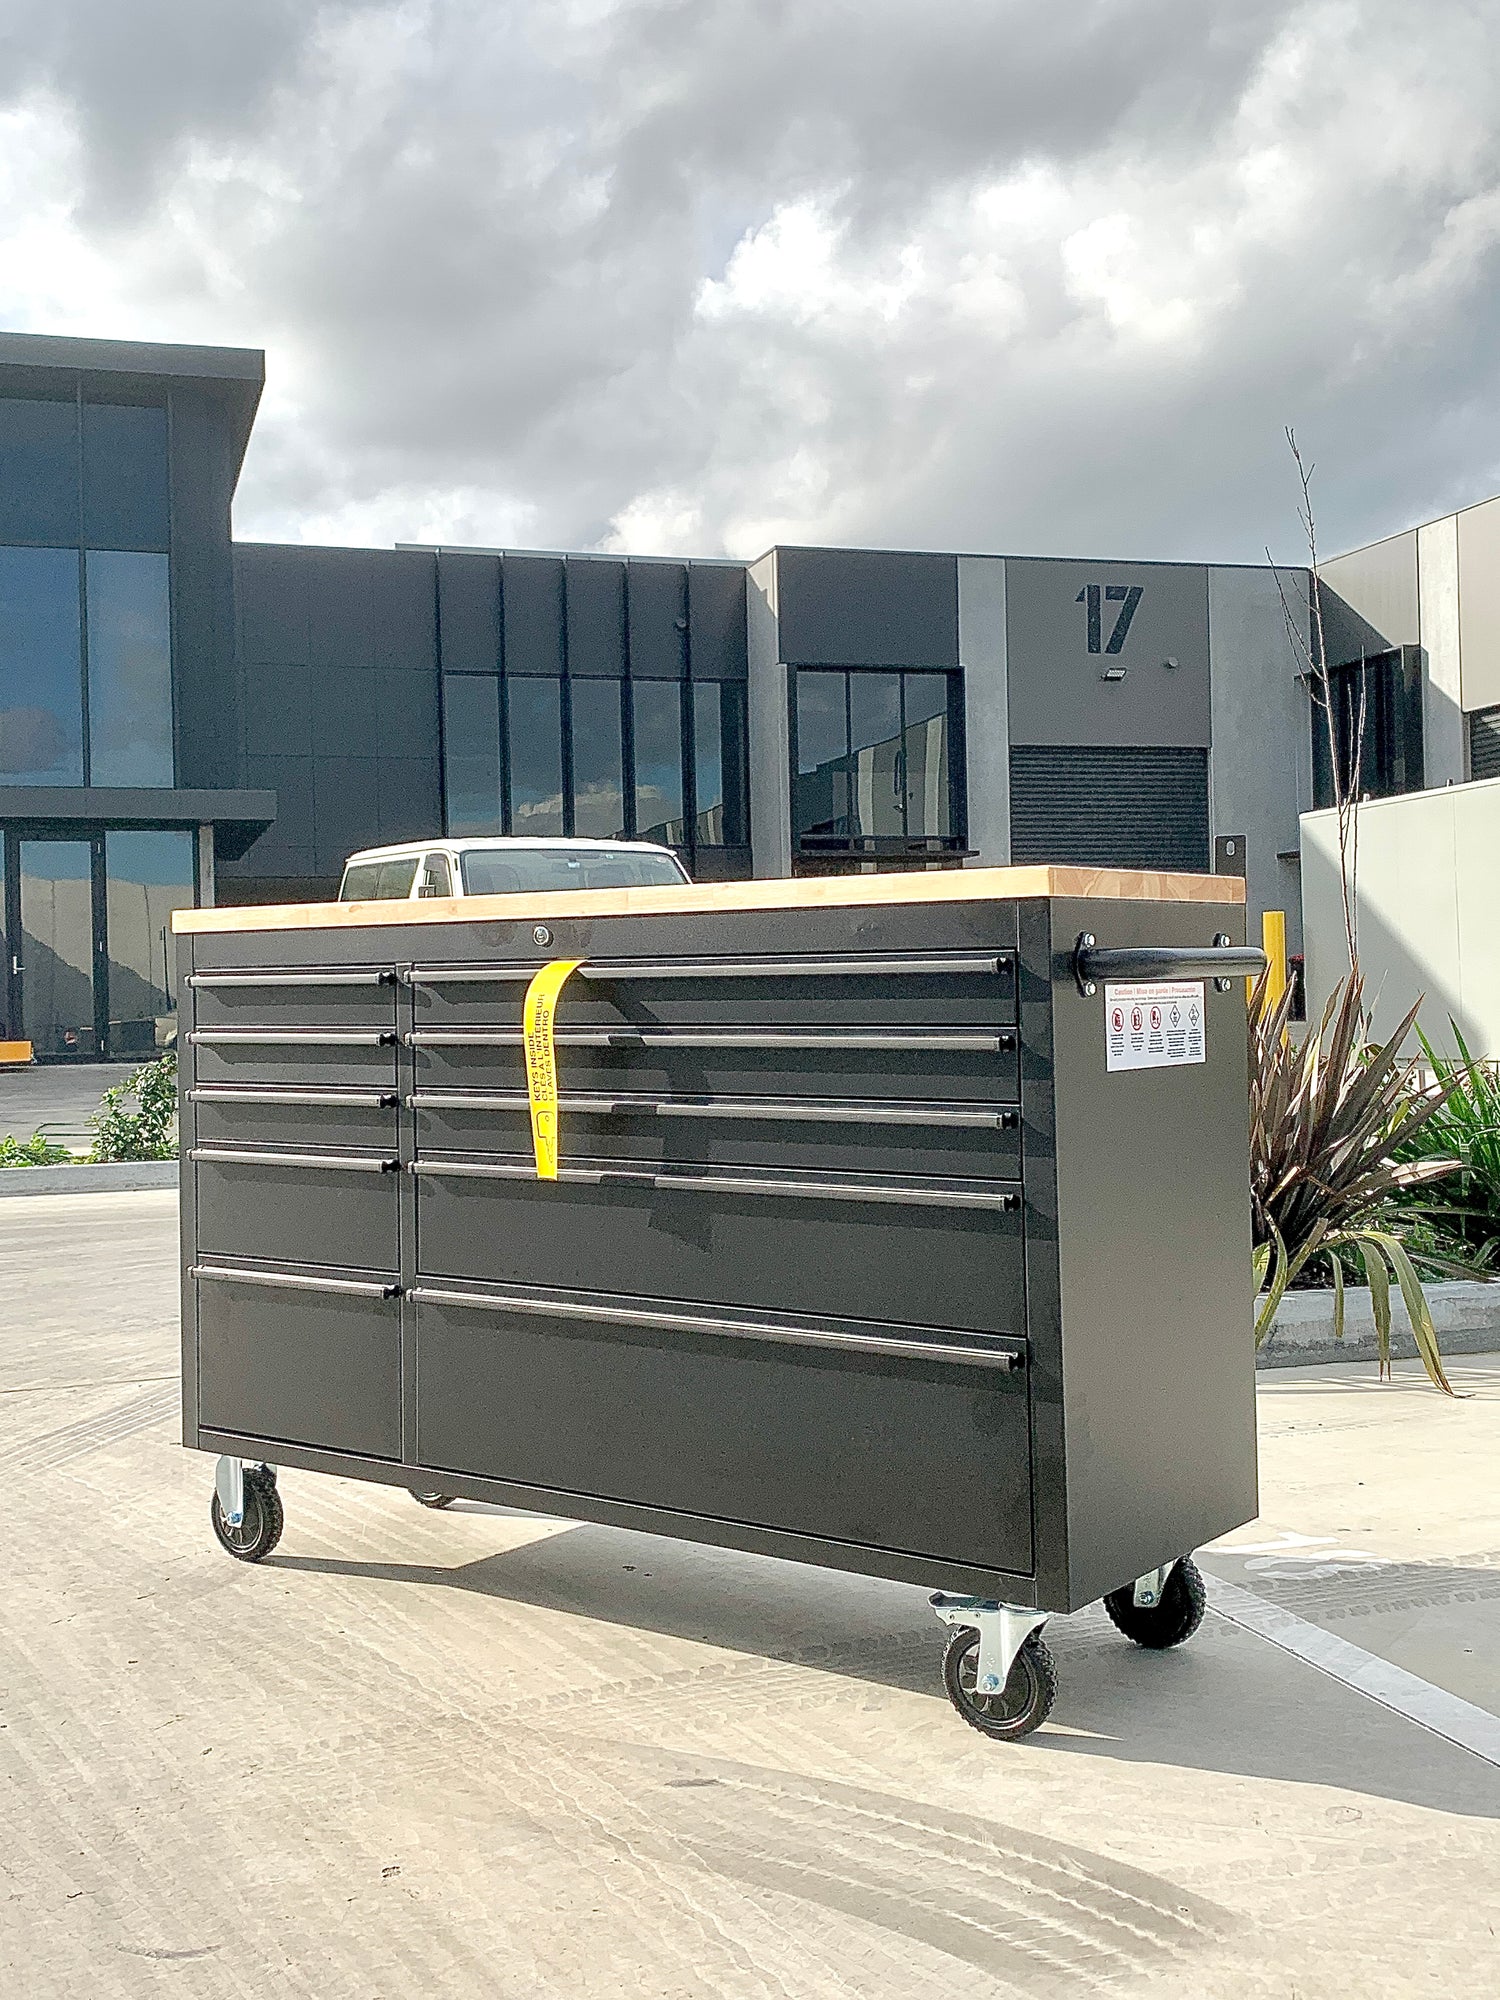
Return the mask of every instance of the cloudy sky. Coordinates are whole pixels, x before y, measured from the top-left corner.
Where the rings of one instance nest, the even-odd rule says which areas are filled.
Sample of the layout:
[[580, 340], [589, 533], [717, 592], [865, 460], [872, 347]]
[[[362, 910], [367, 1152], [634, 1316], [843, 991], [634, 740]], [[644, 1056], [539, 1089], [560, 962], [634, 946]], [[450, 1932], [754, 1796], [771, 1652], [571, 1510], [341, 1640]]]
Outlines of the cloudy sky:
[[1328, 553], [1500, 491], [1500, 5], [1488, 0], [616, 0], [0, 0], [0, 327], [265, 348], [268, 388], [236, 503], [239, 536], [389, 545], [394, 540], [754, 554], [776, 540], [1243, 560], [1301, 555], [1286, 423], [1315, 460], [1320, 535]]

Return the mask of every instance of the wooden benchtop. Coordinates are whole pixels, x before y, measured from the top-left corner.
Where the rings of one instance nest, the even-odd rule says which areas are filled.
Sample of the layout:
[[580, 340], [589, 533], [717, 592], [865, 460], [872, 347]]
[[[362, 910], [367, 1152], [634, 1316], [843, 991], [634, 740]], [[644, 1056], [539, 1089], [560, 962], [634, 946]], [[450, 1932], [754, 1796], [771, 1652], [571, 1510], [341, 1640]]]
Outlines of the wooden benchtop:
[[1235, 876], [1038, 866], [931, 870], [855, 876], [759, 879], [737, 882], [478, 897], [290, 905], [251, 905], [178, 910], [173, 916], [174, 933], [257, 932], [486, 921], [503, 922], [637, 915], [1055, 897], [1242, 904], [1245, 883]]

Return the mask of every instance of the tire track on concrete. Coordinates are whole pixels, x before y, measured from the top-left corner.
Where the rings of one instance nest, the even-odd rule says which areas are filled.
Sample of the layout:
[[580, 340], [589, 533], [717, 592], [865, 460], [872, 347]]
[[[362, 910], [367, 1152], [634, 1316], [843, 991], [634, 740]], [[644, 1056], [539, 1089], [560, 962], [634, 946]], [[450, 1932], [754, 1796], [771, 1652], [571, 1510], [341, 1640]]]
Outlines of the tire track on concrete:
[[181, 1390], [174, 1379], [143, 1389], [135, 1396], [99, 1414], [53, 1431], [0, 1448], [0, 1477], [27, 1476], [59, 1468], [166, 1420], [181, 1408]]

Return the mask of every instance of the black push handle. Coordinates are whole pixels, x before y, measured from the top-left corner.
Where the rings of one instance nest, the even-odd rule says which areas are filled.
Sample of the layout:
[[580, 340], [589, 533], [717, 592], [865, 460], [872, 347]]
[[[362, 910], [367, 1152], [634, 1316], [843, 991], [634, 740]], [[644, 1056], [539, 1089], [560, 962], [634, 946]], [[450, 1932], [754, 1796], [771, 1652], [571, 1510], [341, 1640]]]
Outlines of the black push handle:
[[1228, 991], [1234, 976], [1257, 977], [1267, 964], [1266, 954], [1258, 947], [1233, 945], [1227, 933], [1217, 933], [1211, 947], [1102, 947], [1091, 933], [1080, 934], [1072, 956], [1073, 971], [1081, 994], [1092, 995], [1101, 980], [1124, 980], [1212, 978], [1218, 991]]

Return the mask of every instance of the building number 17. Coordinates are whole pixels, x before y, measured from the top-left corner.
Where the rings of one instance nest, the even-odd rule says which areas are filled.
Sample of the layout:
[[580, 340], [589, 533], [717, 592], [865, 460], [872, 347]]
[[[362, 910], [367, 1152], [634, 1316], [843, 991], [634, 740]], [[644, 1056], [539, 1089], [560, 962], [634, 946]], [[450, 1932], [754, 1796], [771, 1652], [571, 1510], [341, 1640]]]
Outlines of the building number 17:
[[[1087, 649], [1090, 654], [1098, 654], [1102, 651], [1112, 655], [1119, 654], [1123, 649], [1128, 632], [1143, 593], [1143, 586], [1112, 584], [1102, 587], [1097, 583], [1088, 583], [1077, 595], [1075, 601], [1087, 606]], [[1101, 594], [1104, 602], [1121, 604], [1107, 643], [1101, 646]]]

